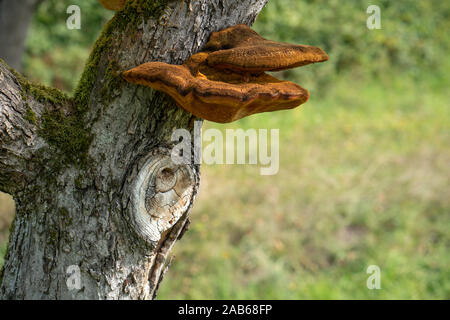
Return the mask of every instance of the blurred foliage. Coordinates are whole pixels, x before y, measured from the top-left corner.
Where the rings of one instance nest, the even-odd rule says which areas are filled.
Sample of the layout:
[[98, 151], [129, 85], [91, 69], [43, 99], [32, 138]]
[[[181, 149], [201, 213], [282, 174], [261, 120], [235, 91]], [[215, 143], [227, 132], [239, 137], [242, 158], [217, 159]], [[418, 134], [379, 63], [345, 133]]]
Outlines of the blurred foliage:
[[[434, 0], [426, 1], [401, 1], [271, 0], [254, 25], [255, 29], [268, 39], [320, 46], [331, 56], [328, 62], [282, 72], [279, 76], [293, 80], [311, 91], [311, 100], [304, 106], [295, 110], [257, 115], [226, 125], [206, 123], [204, 128], [280, 128], [280, 172], [274, 176], [260, 176], [256, 166], [203, 166], [201, 190], [193, 211], [191, 229], [176, 247], [176, 259], [161, 287], [160, 298], [229, 298], [297, 299], [386, 298], [390, 299], [427, 298], [450, 299], [450, 238], [449, 234], [450, 192], [450, 159], [449, 58], [450, 2]], [[102, 8], [93, 0], [66, 1], [46, 0], [37, 13], [27, 44], [25, 72], [30, 78], [70, 91], [74, 88], [94, 40], [112, 13]], [[67, 5], [77, 3], [82, 10], [82, 30], [68, 30], [65, 26]], [[382, 290], [367, 290], [365, 269], [372, 264], [380, 265]], [[370, 3], [381, 7], [381, 30], [366, 29], [367, 8]]]
[[[446, 35], [450, 27], [450, 2], [436, 0], [426, 1], [403, 0], [399, 1], [380, 0], [375, 2], [365, 0], [349, 1], [327, 0], [271, 0], [259, 16], [254, 28], [264, 36], [274, 40], [321, 46], [329, 55], [331, 60], [319, 66], [313, 65], [282, 72], [282, 77], [296, 81], [301, 80], [301, 84], [312, 91], [319, 87], [327, 88], [343, 73], [351, 73], [357, 78], [378, 76], [389, 70], [393, 72], [401, 72], [409, 77], [420, 78], [423, 69], [438, 69], [450, 47], [450, 38]], [[47, 0], [40, 6], [33, 23], [28, 40], [25, 61], [25, 74], [33, 79], [55, 86], [68, 92], [72, 91], [83, 68], [91, 46], [105, 23], [113, 14], [99, 5], [97, 1], [89, 0]], [[366, 26], [367, 15], [366, 10], [370, 4], [378, 4], [381, 10], [382, 30], [368, 30]], [[67, 7], [71, 4], [78, 4], [81, 9], [81, 30], [66, 29]]]
[[[450, 2], [436, 0], [426, 1], [403, 0], [399, 1], [382, 0], [378, 1], [357, 0], [353, 1], [326, 0], [284, 0], [280, 1], [270, 1], [265, 10], [260, 14], [253, 28], [268, 38], [286, 42], [307, 44], [322, 47], [329, 55], [331, 59], [318, 68], [313, 65], [284, 72], [284, 77], [291, 80], [302, 79], [302, 85], [311, 90], [331, 85], [344, 72], [353, 74], [355, 78], [371, 77], [383, 74], [388, 70], [392, 72], [401, 72], [409, 77], [420, 78], [422, 70], [432, 68], [437, 69], [450, 48], [450, 39], [446, 33], [450, 28]], [[370, 4], [377, 4], [381, 10], [381, 30], [368, 30], [366, 26], [367, 15], [366, 10]]]
[[[74, 89], [83, 69], [91, 48], [103, 26], [112, 16], [113, 12], [104, 9], [97, 1], [89, 0], [45, 0], [38, 9], [28, 35], [24, 65], [25, 75], [33, 80], [70, 92]], [[81, 10], [81, 29], [69, 30], [66, 25], [66, 21], [69, 16], [66, 11], [71, 4], [77, 4]]]
[[[223, 131], [227, 128], [280, 128], [280, 170], [275, 176], [260, 176], [258, 166], [203, 165], [200, 191], [193, 210], [191, 228], [174, 250], [175, 259], [161, 287], [159, 299], [446, 299], [450, 299], [450, 166], [450, 111], [448, 106], [450, 77], [443, 79], [440, 87], [432, 86], [434, 75], [428, 73], [419, 81], [392, 74], [382, 80], [355, 81], [350, 75], [342, 76], [330, 89], [325, 98], [314, 94], [308, 103], [298, 109], [257, 115], [226, 125], [207, 123], [203, 129], [216, 128]], [[366, 268], [373, 264], [381, 268], [381, 290], [368, 290]]]

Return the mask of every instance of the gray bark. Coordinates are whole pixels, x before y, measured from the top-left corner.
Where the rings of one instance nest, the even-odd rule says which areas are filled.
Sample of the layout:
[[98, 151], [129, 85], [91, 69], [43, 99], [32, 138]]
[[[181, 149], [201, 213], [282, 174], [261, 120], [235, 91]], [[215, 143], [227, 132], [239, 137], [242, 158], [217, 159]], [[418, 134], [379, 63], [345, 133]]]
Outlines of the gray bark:
[[42, 0], [23, 0], [19, 1], [15, 0], [0, 0], [0, 58], [4, 59], [10, 66], [18, 70], [21, 70], [22, 64], [22, 57], [24, 52], [26, 36], [27, 36], [29, 25], [31, 21], [37, 5]]
[[[149, 61], [161, 61], [180, 64], [204, 45], [212, 32], [240, 23], [251, 25], [267, 0], [200, 0], [196, 1], [169, 1], [160, 17], [152, 18], [144, 11], [126, 25], [101, 35], [96, 48], [101, 48], [97, 58], [95, 50], [85, 72], [84, 80], [89, 79], [85, 97], [80, 90], [71, 99], [45, 99], [36, 94], [36, 90], [24, 90], [24, 84], [0, 62], [0, 190], [12, 194], [15, 198], [17, 209], [0, 285], [0, 299], [154, 299], [168, 261], [171, 248], [182, 235], [189, 224], [189, 211], [193, 204], [199, 185], [199, 167], [195, 165], [175, 165], [170, 159], [170, 151], [175, 142], [171, 141], [171, 134], [175, 128], [185, 128], [192, 132], [193, 116], [180, 108], [166, 95], [147, 88], [129, 84], [117, 78], [109, 79], [112, 69], [119, 72]], [[63, 137], [48, 137], [45, 132], [46, 115], [60, 109], [64, 116], [60, 121], [73, 117], [82, 124], [83, 131], [90, 137], [86, 159], [77, 147], [71, 152], [61, 147]], [[81, 289], [68, 285], [74, 266], [80, 270]], [[78, 139], [77, 134], [69, 134], [68, 139]]]

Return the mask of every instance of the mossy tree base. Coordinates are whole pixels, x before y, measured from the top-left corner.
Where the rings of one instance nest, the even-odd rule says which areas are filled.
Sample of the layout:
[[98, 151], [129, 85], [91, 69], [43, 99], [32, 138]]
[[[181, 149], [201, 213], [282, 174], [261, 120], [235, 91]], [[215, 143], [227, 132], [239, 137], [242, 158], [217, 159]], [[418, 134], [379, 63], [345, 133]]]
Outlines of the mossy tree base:
[[[53, 89], [31, 84], [0, 61], [0, 190], [12, 194], [16, 202], [17, 212], [11, 234], [0, 285], [0, 297], [6, 299], [153, 299], [163, 275], [171, 249], [186, 227], [199, 183], [199, 168], [193, 165], [183, 169], [189, 176], [189, 201], [176, 216], [177, 220], [156, 238], [146, 239], [142, 234], [132, 203], [136, 197], [135, 181], [158, 173], [155, 167], [143, 165], [156, 158], [162, 167], [173, 144], [171, 137], [174, 128], [192, 129], [192, 115], [178, 107], [165, 95], [147, 88], [126, 83], [119, 75], [122, 71], [149, 61], [162, 61], [174, 64], [180, 64], [204, 45], [212, 32], [240, 23], [251, 25], [267, 0], [200, 1], [157, 1], [135, 0], [109, 22], [94, 47], [74, 96], [68, 97]], [[71, 287], [66, 283], [77, 267], [80, 272], [81, 288]]]

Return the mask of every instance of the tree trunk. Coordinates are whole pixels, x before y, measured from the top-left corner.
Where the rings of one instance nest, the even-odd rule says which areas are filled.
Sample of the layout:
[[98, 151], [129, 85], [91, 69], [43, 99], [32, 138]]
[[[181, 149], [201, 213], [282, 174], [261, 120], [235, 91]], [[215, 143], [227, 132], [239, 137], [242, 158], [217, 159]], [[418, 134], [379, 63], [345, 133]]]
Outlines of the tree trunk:
[[168, 261], [170, 250], [188, 226], [190, 210], [199, 186], [199, 167], [195, 165], [176, 165], [171, 161], [170, 152], [175, 142], [170, 139], [174, 129], [183, 128], [193, 131], [193, 116], [175, 105], [171, 98], [157, 91], [123, 82], [119, 72], [149, 61], [162, 61], [179, 65], [204, 45], [212, 32], [240, 23], [251, 25], [267, 0], [240, 0], [154, 1], [136, 0], [109, 22], [96, 43], [74, 96], [70, 99], [53, 89], [31, 84], [0, 62], [0, 190], [12, 194], [16, 200], [17, 210], [11, 233], [0, 285], [0, 297], [6, 299], [154, 299]]
[[23, 0], [19, 1], [15, 0], [0, 0], [0, 57], [6, 61], [10, 66], [18, 70], [21, 70], [22, 64], [22, 57], [24, 52], [25, 42], [28, 31], [29, 25], [31, 21], [37, 5], [42, 0]]

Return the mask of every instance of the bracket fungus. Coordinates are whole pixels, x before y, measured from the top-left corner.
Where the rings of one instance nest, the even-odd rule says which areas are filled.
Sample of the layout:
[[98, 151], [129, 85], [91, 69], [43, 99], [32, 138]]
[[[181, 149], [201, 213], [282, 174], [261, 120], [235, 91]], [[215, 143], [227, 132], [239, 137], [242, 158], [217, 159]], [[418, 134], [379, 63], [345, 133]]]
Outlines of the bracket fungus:
[[321, 49], [313, 46], [301, 45], [295, 45], [287, 43], [273, 41], [265, 39], [246, 25], [237, 25], [218, 32], [213, 33], [205, 47], [205, 51], [212, 51], [207, 58], [208, 65], [216, 68], [232, 70], [238, 72], [245, 72], [258, 73], [266, 71], [279, 71], [297, 67], [317, 62], [322, 62], [328, 60], [327, 54]]
[[98, 0], [101, 5], [105, 8], [110, 10], [119, 11], [123, 9], [124, 8], [127, 1], [128, 0]]
[[309, 97], [309, 92], [295, 83], [278, 79], [265, 73], [265, 71], [278, 71], [328, 60], [327, 54], [319, 48], [311, 46], [289, 44], [276, 42], [264, 39], [249, 27], [245, 25], [237, 25], [218, 32], [213, 33], [205, 47], [205, 51], [193, 55], [182, 65], [173, 65], [161, 62], [148, 62], [124, 72], [123, 76], [128, 82], [143, 85], [169, 94], [179, 106], [200, 118], [219, 123], [231, 122], [253, 114], [294, 108], [306, 102]]

